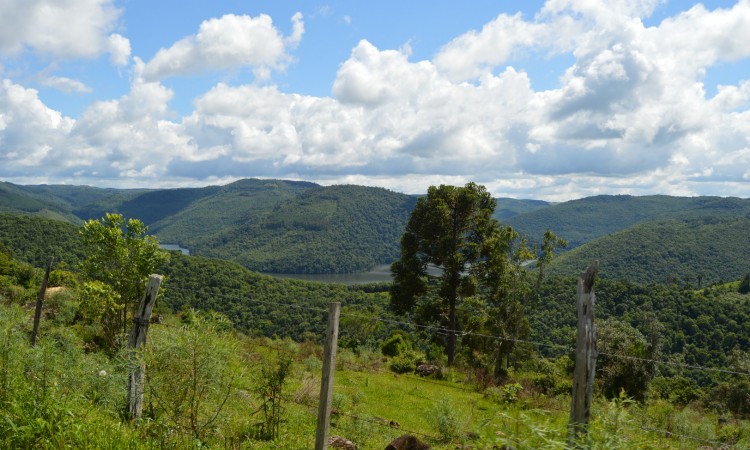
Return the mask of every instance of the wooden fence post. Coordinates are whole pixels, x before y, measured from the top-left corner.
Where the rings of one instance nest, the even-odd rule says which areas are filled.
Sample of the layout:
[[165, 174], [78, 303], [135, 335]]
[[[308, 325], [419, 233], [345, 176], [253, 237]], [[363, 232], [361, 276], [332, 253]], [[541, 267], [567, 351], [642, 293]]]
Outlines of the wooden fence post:
[[152, 312], [157, 296], [160, 285], [163, 279], [162, 275], [151, 274], [149, 278], [149, 283], [144, 296], [141, 300], [137, 311], [133, 319], [133, 325], [128, 342], [129, 354], [132, 361], [138, 359], [137, 364], [134, 364], [129, 375], [128, 404], [128, 413], [131, 420], [140, 419], [142, 412], [142, 408], [144, 389], [145, 363], [138, 353], [138, 351], [145, 346], [148, 328]]
[[40, 323], [42, 309], [50, 274], [54, 259], [54, 257], [49, 257], [47, 268], [45, 273], [37, 300], [36, 305], [33, 325], [33, 329], [31, 339], [31, 347], [35, 346], [37, 336]]
[[328, 325], [325, 344], [323, 365], [317, 422], [316, 438], [315, 443], [315, 450], [325, 450], [327, 447], [327, 437], [330, 424], [330, 419], [335, 365], [337, 349], [338, 329], [340, 313], [340, 302], [334, 302], [329, 304], [329, 310]]
[[594, 261], [579, 278], [577, 288], [577, 304], [578, 326], [570, 418], [568, 426], [568, 447], [572, 448], [577, 446], [581, 439], [588, 435], [588, 424], [590, 417], [597, 357], [596, 330], [594, 319], [595, 296], [593, 286], [598, 269], [598, 261]]

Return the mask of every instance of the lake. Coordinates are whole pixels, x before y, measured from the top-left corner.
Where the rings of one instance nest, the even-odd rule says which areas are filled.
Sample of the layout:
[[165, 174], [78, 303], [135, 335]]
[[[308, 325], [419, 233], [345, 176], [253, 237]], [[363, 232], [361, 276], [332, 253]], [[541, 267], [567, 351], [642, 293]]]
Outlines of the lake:
[[309, 281], [313, 281], [329, 283], [337, 283], [349, 285], [379, 282], [388, 282], [392, 281], [389, 263], [383, 265], [379, 265], [366, 272], [342, 274], [289, 274], [267, 273], [265, 274], [279, 278], [288, 278]]
[[183, 254], [188, 255], [190, 254], [189, 250], [180, 246], [176, 244], [160, 244], [160, 248], [171, 251], [177, 250], [182, 252]]

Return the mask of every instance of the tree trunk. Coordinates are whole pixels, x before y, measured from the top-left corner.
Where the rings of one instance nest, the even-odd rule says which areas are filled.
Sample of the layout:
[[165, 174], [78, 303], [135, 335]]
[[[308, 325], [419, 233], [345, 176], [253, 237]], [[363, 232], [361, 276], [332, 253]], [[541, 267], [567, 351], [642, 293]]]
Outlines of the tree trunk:
[[456, 330], [457, 326], [456, 313], [456, 302], [455, 298], [449, 301], [449, 331], [447, 347], [447, 356], [448, 360], [447, 362], [450, 367], [453, 363], [455, 358], [456, 344]]

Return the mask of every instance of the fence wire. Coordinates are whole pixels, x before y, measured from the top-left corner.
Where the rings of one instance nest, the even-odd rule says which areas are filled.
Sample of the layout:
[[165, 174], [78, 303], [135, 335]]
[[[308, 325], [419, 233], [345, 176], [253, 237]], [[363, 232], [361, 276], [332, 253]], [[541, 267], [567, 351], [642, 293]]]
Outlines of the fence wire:
[[[740, 376], [750, 376], [750, 372], [743, 372], [720, 368], [661, 360], [651, 359], [605, 352], [599, 352], [598, 355], [612, 358], [652, 364], [665, 365], [674, 367]], [[384, 323], [428, 331], [443, 335], [451, 335], [451, 330], [446, 327], [433, 325], [421, 324], [377, 316], [367, 316], [360, 314], [342, 312], [339, 315], [361, 320], [376, 321]], [[504, 337], [469, 331], [455, 331], [457, 337], [469, 336], [546, 348], [561, 350], [567, 353], [571, 353], [575, 351], [574, 347], [558, 344], [551, 344], [522, 339]], [[734, 448], [734, 445], [701, 437], [682, 434], [667, 430], [640, 425], [622, 427], [637, 431], [642, 431], [661, 434], [666, 437], [692, 441], [722, 448]], [[329, 309], [300, 304], [263, 300], [247, 295], [236, 295], [229, 297], [234, 300], [247, 301], [282, 308], [292, 308], [306, 310], [317, 313], [327, 314]], [[370, 423], [394, 430], [390, 422], [337, 410], [335, 414]], [[437, 384], [447, 387], [468, 391], [473, 390], [458, 386], [452, 383], [445, 383], [422, 377], [401, 375], [420, 382]], [[344, 363], [343, 368], [350, 370], [372, 370], [377, 372], [390, 374], [391, 372], [368, 366], [360, 366]], [[436, 441], [436, 437], [417, 431], [399, 428], [400, 431]], [[203, 292], [178, 288], [169, 288], [176, 291], [188, 292], [194, 295], [211, 295]], [[281, 348], [265, 344], [264, 346], [277, 350]], [[306, 406], [310, 409], [317, 413], [317, 407]], [[294, 399], [286, 399], [296, 403]]]

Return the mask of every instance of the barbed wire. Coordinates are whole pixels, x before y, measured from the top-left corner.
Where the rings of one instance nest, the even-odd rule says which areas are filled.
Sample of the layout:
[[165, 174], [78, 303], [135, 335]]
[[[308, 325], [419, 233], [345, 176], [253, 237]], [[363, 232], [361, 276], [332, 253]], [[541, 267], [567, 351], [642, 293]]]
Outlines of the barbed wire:
[[[659, 360], [605, 352], [598, 352], [599, 355], [614, 358], [641, 362], [645, 363], [665, 365], [687, 369], [707, 371], [732, 375], [745, 376], [750, 376], [750, 372], [743, 372], [694, 364], [681, 363], [672, 361]], [[499, 341], [510, 342], [517, 344], [526, 344], [538, 347], [554, 348], [570, 353], [576, 351], [573, 347], [557, 344], [551, 344], [522, 339], [497, 336], [482, 333], [467, 331], [456, 331], [456, 337], [468, 336], [477, 337]], [[417, 328], [450, 336], [451, 330], [444, 326], [427, 325], [376, 316], [365, 316], [358, 314], [341, 312], [341, 317], [349, 317]], [[289, 307], [308, 310], [320, 313], [327, 313], [328, 309], [303, 305], [270, 301], [257, 299], [251, 296], [234, 296], [235, 300], [246, 300], [258, 303], [280, 307]], [[198, 292], [177, 288], [172, 289], [194, 294]]]
[[653, 428], [641, 425], [637, 426], [631, 426], [623, 425], [623, 427], [634, 431], [638, 431], [642, 430], [647, 432], [664, 434], [665, 437], [682, 439], [705, 443], [723, 449], [736, 447], [732, 444], [730, 444], [705, 438], [695, 437], [697, 436], [686, 435], [663, 429]]
[[[418, 431], [403, 428], [397, 421], [365, 416], [347, 412], [335, 408], [331, 411], [333, 416], [343, 416], [380, 426], [394, 431], [397, 430], [434, 441], [438, 439], [434, 436]], [[621, 425], [622, 427], [635, 431], [643, 431], [662, 434], [668, 438], [683, 439], [708, 444], [722, 448], [733, 448], [733, 445], [711, 439], [684, 434], [664, 429], [650, 427], [643, 425]], [[337, 364], [348, 370], [366, 370], [384, 374], [401, 376], [405, 378], [420, 382], [436, 384], [442, 387], [451, 388], [469, 392], [474, 390], [459, 386], [453, 383], [444, 383], [439, 381], [407, 374], [398, 374], [375, 367], [364, 365], [358, 365], [343, 361]], [[303, 406], [317, 414], [318, 406], [314, 406], [298, 400], [292, 396], [286, 394], [273, 398], [278, 398], [283, 401]], [[281, 346], [260, 341], [268, 338], [257, 338], [253, 344], [280, 352], [287, 350]], [[612, 357], [622, 357], [635, 360], [656, 363], [670, 363], [668, 362], [604, 353], [599, 354]], [[717, 370], [723, 372], [744, 375], [744, 373], [729, 371], [721, 369], [703, 368], [705, 370]], [[702, 368], [699, 366], [680, 364], [684, 366], [695, 368]], [[540, 410], [545, 413], [552, 414], [552, 411]], [[160, 324], [169, 327], [173, 327], [168, 324]]]

